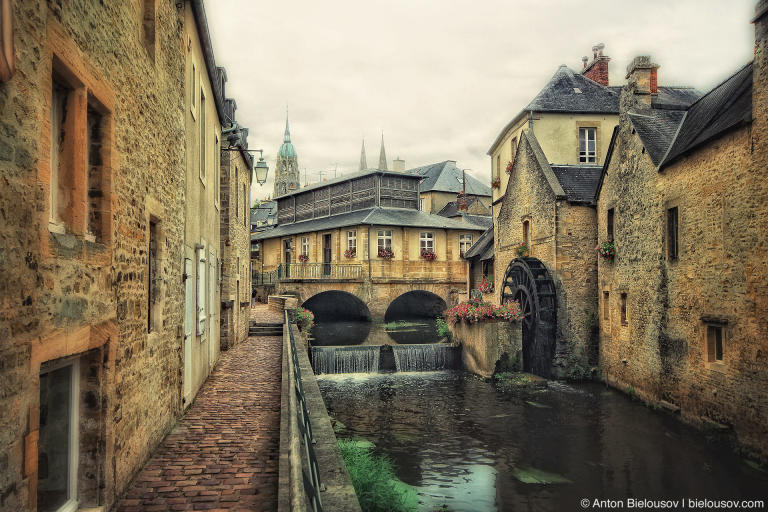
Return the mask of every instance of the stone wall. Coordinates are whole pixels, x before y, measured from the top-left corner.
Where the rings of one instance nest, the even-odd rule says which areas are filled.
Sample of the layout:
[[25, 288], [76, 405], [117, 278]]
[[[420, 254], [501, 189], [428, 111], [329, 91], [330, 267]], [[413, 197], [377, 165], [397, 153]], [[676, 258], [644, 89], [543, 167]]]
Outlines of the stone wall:
[[[35, 509], [38, 478], [39, 372], [49, 362], [79, 356], [84, 375], [81, 379], [81, 417], [88, 428], [82, 430], [81, 451], [94, 456], [81, 466], [85, 480], [80, 483], [82, 505], [111, 504], [173, 423], [180, 408], [179, 394], [183, 300], [181, 259], [176, 256], [183, 242], [184, 148], [181, 142], [184, 129], [179, 94], [184, 82], [180, 15], [173, 2], [49, 2], [32, 0], [12, 3], [18, 69], [12, 80], [0, 86], [0, 219], [0, 292], [0, 411], [0, 508], [11, 510]], [[51, 98], [53, 67], [59, 79], [73, 86], [67, 128], [74, 137], [63, 177], [71, 176], [82, 195], [70, 198], [65, 224], [49, 226], [51, 170]], [[85, 124], [82, 120], [87, 102], [102, 115], [100, 169], [86, 180]], [[157, 223], [158, 246], [153, 321], [148, 320], [148, 257], [150, 220]], [[155, 23], [151, 34], [142, 30], [145, 8], [152, 8], [147, 18]], [[162, 144], [156, 135], [158, 125], [163, 127]], [[98, 181], [98, 195], [87, 192]], [[94, 214], [100, 229], [92, 230]]]
[[554, 281], [557, 292], [557, 331], [555, 361], [555, 375], [564, 376], [577, 364], [583, 371], [596, 362], [596, 340], [594, 318], [597, 306], [597, 265], [595, 252], [596, 236], [595, 209], [591, 206], [571, 204], [556, 195], [537, 161], [528, 135], [523, 134], [498, 218], [495, 251], [494, 302], [499, 303], [507, 265], [517, 257], [516, 246], [523, 241], [523, 222], [529, 222], [529, 256], [539, 259], [546, 267]]
[[[606, 238], [606, 210], [614, 208], [616, 260], [599, 262], [601, 366], [605, 379], [620, 389], [629, 389], [653, 404], [663, 400], [678, 406], [684, 418], [695, 423], [714, 422], [732, 427], [742, 444], [764, 458], [768, 452], [768, 369], [765, 346], [768, 330], [764, 320], [768, 305], [766, 227], [768, 190], [764, 167], [754, 165], [764, 143], [757, 123], [726, 133], [658, 172], [623, 114], [618, 138], [599, 198], [598, 215], [600, 239]], [[676, 260], [669, 257], [666, 224], [667, 208], [679, 208], [679, 255]], [[716, 361], [708, 354], [707, 331], [711, 324], [723, 329], [723, 362]], [[626, 294], [627, 311], [626, 322], [621, 321], [621, 294]], [[622, 92], [622, 105], [629, 105], [631, 90]], [[755, 72], [755, 89], [763, 87]]]
[[486, 378], [492, 377], [497, 368], [501, 371], [522, 371], [523, 367], [522, 352], [522, 331], [520, 323], [512, 323], [505, 321], [483, 321], [471, 324], [464, 322], [459, 322], [449, 326], [452, 336], [452, 341], [458, 342], [461, 346], [462, 365], [466, 370]]

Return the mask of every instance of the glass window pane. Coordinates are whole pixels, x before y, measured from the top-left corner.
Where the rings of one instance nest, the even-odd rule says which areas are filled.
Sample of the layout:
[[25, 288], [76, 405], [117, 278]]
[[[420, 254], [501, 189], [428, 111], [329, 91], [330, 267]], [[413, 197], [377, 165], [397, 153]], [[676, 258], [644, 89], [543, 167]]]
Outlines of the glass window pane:
[[57, 511], [70, 498], [69, 494], [71, 437], [72, 369], [71, 365], [40, 375], [40, 423], [38, 449], [38, 512]]

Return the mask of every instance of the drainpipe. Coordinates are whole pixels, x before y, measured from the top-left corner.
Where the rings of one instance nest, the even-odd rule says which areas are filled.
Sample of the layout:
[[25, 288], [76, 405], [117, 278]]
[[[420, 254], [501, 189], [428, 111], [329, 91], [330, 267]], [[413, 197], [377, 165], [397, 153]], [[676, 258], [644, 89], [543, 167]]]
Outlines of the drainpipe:
[[554, 246], [553, 257], [553, 270], [556, 276], [557, 272], [557, 237], [559, 220], [558, 202], [556, 198], [554, 205], [554, 227], [553, 242]]

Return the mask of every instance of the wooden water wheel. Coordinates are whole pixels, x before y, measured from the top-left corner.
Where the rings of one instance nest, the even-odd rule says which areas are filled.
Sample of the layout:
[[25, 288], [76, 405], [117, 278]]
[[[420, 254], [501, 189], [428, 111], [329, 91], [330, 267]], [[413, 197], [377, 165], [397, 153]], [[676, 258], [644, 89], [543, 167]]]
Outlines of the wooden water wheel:
[[518, 301], [525, 316], [522, 322], [523, 348], [523, 366], [524, 370], [547, 378], [551, 377], [555, 346], [556, 320], [556, 292], [554, 283], [548, 271], [542, 262], [536, 258], [525, 257], [511, 260], [505, 272], [500, 298], [502, 303], [514, 300]]

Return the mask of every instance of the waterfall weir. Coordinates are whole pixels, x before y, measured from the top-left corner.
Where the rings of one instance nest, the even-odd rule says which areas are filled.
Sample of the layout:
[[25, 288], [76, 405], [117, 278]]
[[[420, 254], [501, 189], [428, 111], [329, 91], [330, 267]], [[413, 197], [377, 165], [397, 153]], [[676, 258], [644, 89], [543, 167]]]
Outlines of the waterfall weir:
[[378, 372], [381, 346], [374, 346], [312, 346], [311, 351], [311, 362], [316, 374], [327, 373], [368, 373]]
[[395, 345], [392, 346], [394, 354], [395, 364], [397, 372], [422, 371], [432, 371], [458, 368], [460, 361], [460, 348], [441, 343], [435, 344]]

